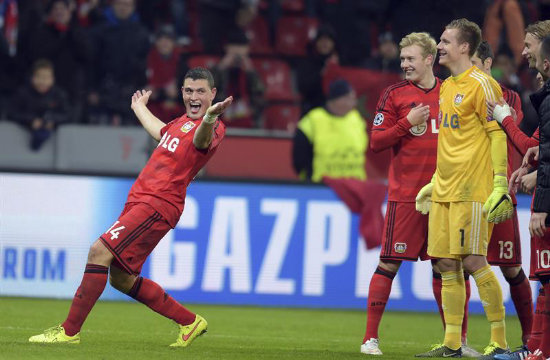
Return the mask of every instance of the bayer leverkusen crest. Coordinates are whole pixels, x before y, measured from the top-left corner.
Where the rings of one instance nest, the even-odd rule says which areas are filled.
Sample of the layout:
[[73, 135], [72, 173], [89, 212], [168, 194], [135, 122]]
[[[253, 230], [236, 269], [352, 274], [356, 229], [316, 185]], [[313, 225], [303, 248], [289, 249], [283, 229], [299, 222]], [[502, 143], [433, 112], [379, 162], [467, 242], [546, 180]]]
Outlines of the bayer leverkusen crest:
[[462, 94], [456, 94], [454, 100], [454, 104], [458, 106], [459, 105], [460, 105], [464, 98], [464, 95]]
[[182, 126], [180, 130], [185, 133], [187, 133], [193, 129], [196, 125], [192, 121], [188, 121]]

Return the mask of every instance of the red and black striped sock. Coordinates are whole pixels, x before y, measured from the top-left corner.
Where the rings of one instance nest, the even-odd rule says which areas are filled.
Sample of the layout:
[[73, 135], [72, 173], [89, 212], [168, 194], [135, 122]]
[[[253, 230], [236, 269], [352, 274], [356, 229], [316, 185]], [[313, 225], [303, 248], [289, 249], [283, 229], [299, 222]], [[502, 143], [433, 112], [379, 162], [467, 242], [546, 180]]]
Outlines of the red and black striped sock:
[[363, 341], [363, 343], [371, 338], [378, 338], [378, 330], [391, 290], [393, 280], [396, 274], [378, 267], [371, 279], [367, 302], [367, 319], [366, 332]]
[[192, 323], [195, 321], [196, 315], [177, 302], [162, 289], [162, 287], [153, 281], [142, 277], [138, 277], [128, 295], [147, 306], [154, 311], [172, 320], [181, 325], [187, 325]]
[[87, 264], [84, 273], [81, 283], [74, 296], [67, 319], [62, 324], [68, 336], [73, 336], [79, 332], [84, 322], [98, 299], [104, 290], [107, 281], [108, 271], [108, 267], [92, 264]]

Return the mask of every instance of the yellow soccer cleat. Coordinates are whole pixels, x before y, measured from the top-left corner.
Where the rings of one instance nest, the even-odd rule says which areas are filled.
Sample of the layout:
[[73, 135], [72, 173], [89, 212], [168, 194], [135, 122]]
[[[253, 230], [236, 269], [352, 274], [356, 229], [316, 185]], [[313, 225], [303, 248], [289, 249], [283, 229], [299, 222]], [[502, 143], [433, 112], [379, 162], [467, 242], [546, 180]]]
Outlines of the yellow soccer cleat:
[[188, 325], [179, 325], [180, 329], [179, 335], [177, 341], [169, 346], [171, 347], [186, 347], [190, 345], [194, 339], [208, 331], [207, 330], [208, 323], [204, 318], [197, 314], [194, 322]]
[[45, 330], [43, 334], [36, 335], [29, 338], [29, 342], [36, 343], [55, 343], [76, 344], [80, 344], [80, 333], [75, 334], [74, 336], [70, 336], [66, 335], [65, 330], [61, 325], [59, 325]]

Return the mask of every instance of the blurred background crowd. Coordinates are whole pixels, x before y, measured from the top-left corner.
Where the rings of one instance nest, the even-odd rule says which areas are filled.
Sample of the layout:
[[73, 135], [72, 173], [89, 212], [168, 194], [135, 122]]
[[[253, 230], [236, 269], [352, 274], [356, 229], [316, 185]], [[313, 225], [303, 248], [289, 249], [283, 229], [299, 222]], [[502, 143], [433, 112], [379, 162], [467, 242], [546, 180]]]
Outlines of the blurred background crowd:
[[[184, 112], [180, 91], [183, 76], [189, 67], [202, 66], [210, 68], [215, 75], [219, 99], [232, 94], [237, 101], [224, 118], [230, 128], [276, 129], [292, 133], [300, 117], [312, 108], [323, 105], [329, 78], [352, 72], [359, 98], [363, 99], [362, 113], [369, 123], [381, 89], [401, 77], [398, 42], [405, 35], [413, 31], [429, 31], [437, 40], [445, 25], [452, 19], [465, 17], [478, 23], [495, 52], [493, 75], [502, 84], [519, 92], [525, 100], [534, 87], [534, 79], [521, 55], [525, 26], [538, 20], [550, 18], [550, 0], [375, 0], [21, 0], [0, 0], [0, 119], [17, 122], [32, 132], [31, 147], [38, 149], [59, 124], [71, 123], [122, 126], [138, 126], [130, 110], [130, 95], [139, 88], [153, 89], [152, 111], [165, 123]], [[537, 125], [529, 106], [524, 106], [526, 117], [522, 126], [529, 135]], [[448, 75], [436, 65], [435, 73], [443, 78]]]

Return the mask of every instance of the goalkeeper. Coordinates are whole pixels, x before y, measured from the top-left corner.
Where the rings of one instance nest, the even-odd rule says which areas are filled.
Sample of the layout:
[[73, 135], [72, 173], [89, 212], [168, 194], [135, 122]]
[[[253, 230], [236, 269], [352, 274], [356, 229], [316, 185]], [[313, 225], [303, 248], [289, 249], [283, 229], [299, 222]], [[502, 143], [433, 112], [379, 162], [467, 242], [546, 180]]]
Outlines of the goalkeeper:
[[445, 80], [440, 89], [440, 130], [438, 142], [436, 171], [430, 183], [422, 188], [416, 198], [417, 210], [423, 213], [429, 212], [428, 255], [438, 259], [438, 265], [442, 275], [442, 300], [446, 325], [444, 343], [417, 357], [461, 357], [461, 328], [463, 317], [465, 294], [463, 268], [474, 277], [491, 329], [490, 342], [480, 359], [492, 359], [494, 355], [507, 352], [505, 324], [505, 312], [500, 285], [486, 259], [488, 244], [493, 224], [502, 222], [511, 217], [513, 206], [507, 190], [507, 158], [506, 135], [488, 113], [487, 102], [502, 98], [502, 92], [499, 84], [472, 64], [470, 58], [475, 52], [481, 40], [481, 31], [476, 24], [465, 19], [458, 19], [447, 25], [438, 45], [439, 63], [449, 69], [452, 76]]

